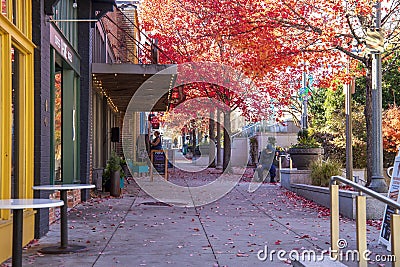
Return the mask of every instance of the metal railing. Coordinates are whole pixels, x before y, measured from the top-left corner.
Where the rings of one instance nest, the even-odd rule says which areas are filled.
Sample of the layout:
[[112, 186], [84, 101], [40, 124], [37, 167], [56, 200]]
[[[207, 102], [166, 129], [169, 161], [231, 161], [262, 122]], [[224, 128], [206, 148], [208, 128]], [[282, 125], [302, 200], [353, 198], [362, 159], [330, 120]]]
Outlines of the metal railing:
[[99, 21], [102, 26], [107, 37], [111, 44], [111, 47], [116, 58], [117, 63], [155, 64], [158, 64], [158, 57], [161, 55], [165, 61], [168, 61], [172, 64], [176, 62], [170, 58], [157, 43], [157, 41], [149, 37], [146, 33], [142, 31], [132, 17], [128, 17], [120, 8], [114, 6], [114, 11], [103, 16]]
[[[339, 235], [339, 187], [338, 182], [340, 182], [348, 185], [359, 191], [359, 194], [356, 198], [356, 226], [357, 250], [362, 256], [367, 250], [367, 240], [366, 217], [366, 197], [364, 194], [368, 195], [390, 206], [394, 209], [394, 213], [391, 216], [391, 252], [394, 257], [399, 260], [392, 262], [392, 267], [400, 267], [400, 216], [399, 212], [400, 208], [400, 203], [399, 203], [368, 188], [358, 184], [340, 176], [332, 176], [330, 187], [331, 201], [330, 205], [331, 209], [330, 225], [331, 235], [331, 250], [332, 256], [338, 257], [340, 247], [338, 243], [340, 242]], [[364, 257], [359, 257], [359, 267], [368, 267], [368, 260]]]

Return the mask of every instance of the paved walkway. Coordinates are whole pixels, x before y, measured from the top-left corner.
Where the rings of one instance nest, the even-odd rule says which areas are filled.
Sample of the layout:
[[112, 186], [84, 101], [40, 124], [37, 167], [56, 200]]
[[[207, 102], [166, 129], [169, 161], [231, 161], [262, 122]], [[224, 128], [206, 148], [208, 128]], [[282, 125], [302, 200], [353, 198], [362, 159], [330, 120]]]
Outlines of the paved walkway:
[[[134, 183], [129, 184], [121, 198], [106, 197], [93, 199], [70, 210], [69, 215], [69, 243], [84, 245], [88, 248], [80, 252], [67, 255], [44, 255], [37, 252], [40, 248], [57, 244], [60, 236], [59, 222], [51, 225], [49, 233], [24, 251], [24, 266], [94, 266], [98, 267], [123, 266], [290, 266], [290, 261], [279, 261], [276, 254], [264, 261], [259, 260], [256, 253], [267, 246], [269, 252], [281, 249], [285, 251], [311, 249], [316, 251], [327, 250], [329, 246], [329, 211], [297, 196], [276, 184], [264, 184], [254, 193], [247, 193], [249, 183], [241, 181], [229, 194], [215, 202], [201, 207], [185, 208], [161, 204], [147, 195]], [[176, 175], [171, 177], [172, 182], [184, 184], [203, 184], [219, 175], [217, 171], [206, 170], [206, 173], [182, 176]], [[355, 221], [341, 218], [341, 237], [347, 240], [349, 249], [355, 249]], [[370, 222], [368, 228], [369, 249], [376, 254], [387, 254], [386, 250], [377, 243], [379, 231], [374, 222]], [[389, 263], [381, 265], [374, 263], [378, 266], [390, 266]], [[354, 262], [348, 266], [357, 266]]]

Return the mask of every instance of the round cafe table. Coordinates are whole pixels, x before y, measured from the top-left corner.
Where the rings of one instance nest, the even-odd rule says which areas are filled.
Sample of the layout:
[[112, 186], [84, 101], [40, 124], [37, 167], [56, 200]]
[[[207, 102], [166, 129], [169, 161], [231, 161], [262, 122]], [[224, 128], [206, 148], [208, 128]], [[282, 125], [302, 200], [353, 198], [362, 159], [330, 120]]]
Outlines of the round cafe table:
[[60, 191], [60, 200], [64, 201], [65, 205], [61, 207], [60, 218], [61, 216], [61, 241], [60, 246], [54, 246], [43, 248], [39, 251], [42, 253], [47, 254], [62, 254], [74, 252], [85, 248], [85, 246], [73, 245], [68, 245], [68, 233], [67, 210], [68, 206], [67, 193], [68, 190], [83, 189], [88, 189], [95, 188], [95, 185], [87, 184], [61, 184], [59, 185], [40, 185], [31, 187], [34, 190], [56, 190]]
[[33, 209], [56, 207], [65, 205], [62, 200], [38, 199], [4, 199], [0, 201], [0, 209], [8, 209], [13, 210], [13, 229], [12, 252], [12, 267], [22, 267], [22, 247], [23, 225], [23, 210], [29, 208], [35, 208]]

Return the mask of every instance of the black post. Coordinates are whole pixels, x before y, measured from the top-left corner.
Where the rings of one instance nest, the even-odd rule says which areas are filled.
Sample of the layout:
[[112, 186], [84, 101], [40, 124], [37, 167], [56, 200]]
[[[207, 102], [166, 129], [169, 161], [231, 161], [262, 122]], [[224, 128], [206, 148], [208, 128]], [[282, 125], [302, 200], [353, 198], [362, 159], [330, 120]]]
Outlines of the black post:
[[64, 201], [64, 205], [60, 207], [61, 211], [61, 248], [67, 248], [68, 246], [68, 234], [67, 215], [68, 202], [67, 195], [67, 190], [60, 190], [60, 199]]
[[22, 267], [22, 244], [23, 222], [23, 209], [17, 209], [13, 211], [13, 233], [12, 260], [12, 266], [15, 267]]

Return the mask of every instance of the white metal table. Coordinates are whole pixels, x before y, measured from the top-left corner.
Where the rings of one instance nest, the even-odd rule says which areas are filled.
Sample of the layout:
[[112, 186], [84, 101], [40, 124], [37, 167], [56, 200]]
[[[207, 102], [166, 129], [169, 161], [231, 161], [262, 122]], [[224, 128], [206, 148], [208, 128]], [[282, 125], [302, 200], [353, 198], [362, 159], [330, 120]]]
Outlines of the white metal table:
[[40, 250], [41, 253], [54, 254], [62, 254], [74, 252], [85, 248], [85, 246], [71, 245], [68, 244], [68, 233], [67, 210], [68, 206], [67, 195], [67, 190], [84, 189], [88, 189], [95, 188], [95, 185], [87, 184], [62, 184], [60, 185], [40, 185], [31, 187], [34, 190], [56, 190], [60, 191], [60, 199], [64, 201], [65, 205], [61, 207], [61, 241], [60, 246], [47, 247]]
[[29, 208], [35, 208], [33, 209], [56, 207], [64, 205], [64, 201], [60, 200], [40, 199], [5, 199], [0, 201], [0, 209], [9, 209], [13, 210], [13, 230], [12, 253], [12, 267], [18, 267], [22, 266], [22, 245], [23, 223], [23, 210]]

